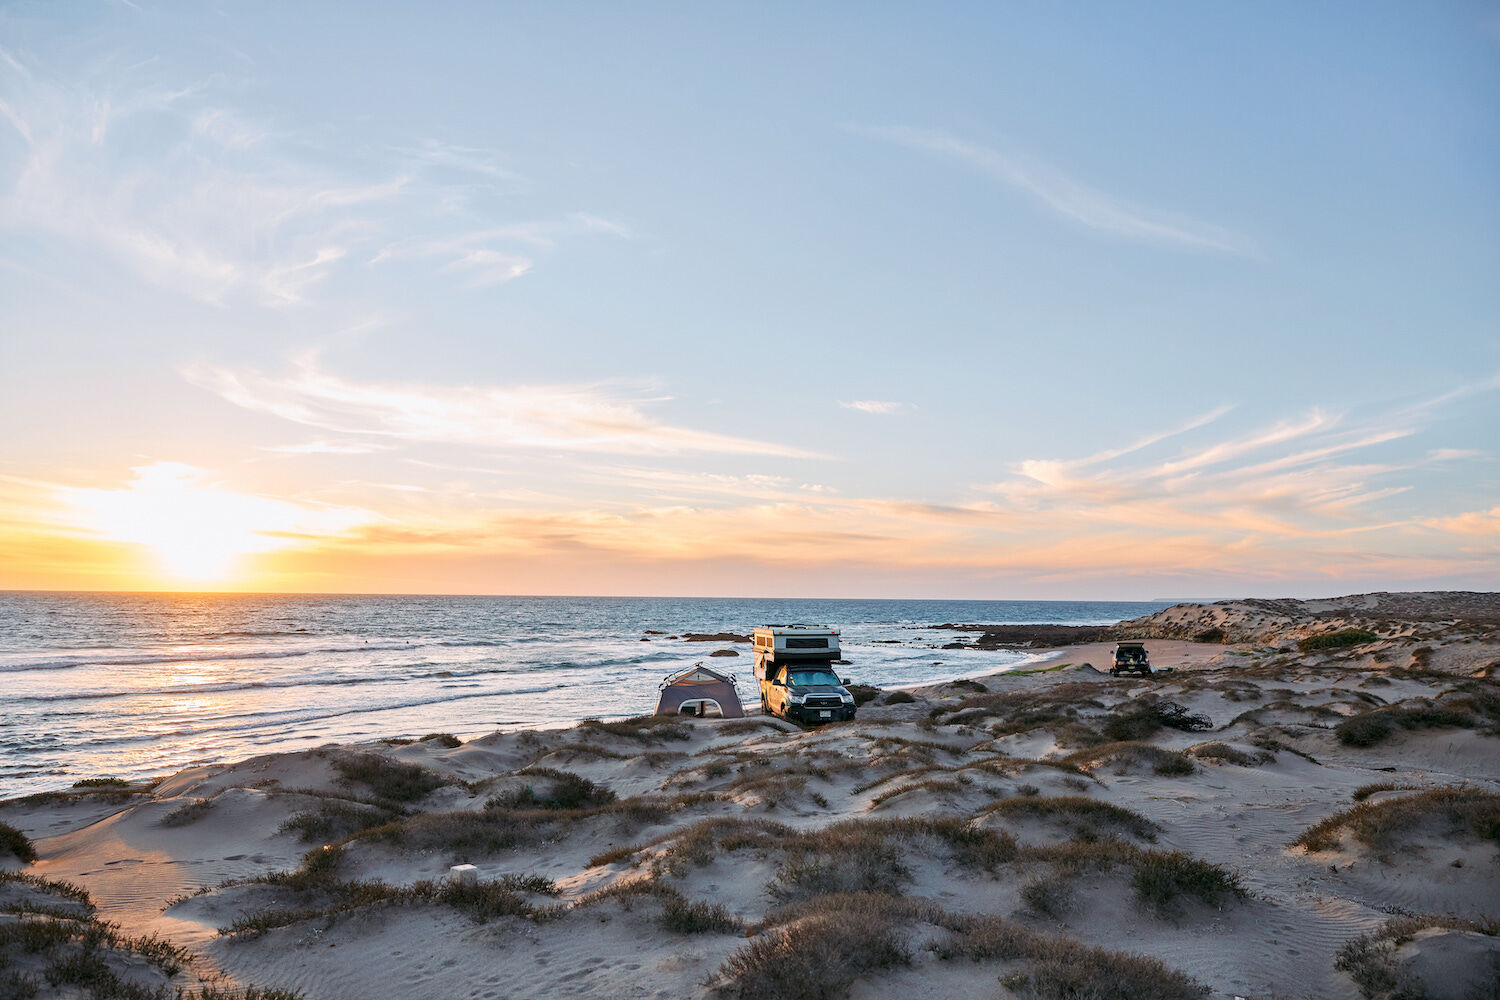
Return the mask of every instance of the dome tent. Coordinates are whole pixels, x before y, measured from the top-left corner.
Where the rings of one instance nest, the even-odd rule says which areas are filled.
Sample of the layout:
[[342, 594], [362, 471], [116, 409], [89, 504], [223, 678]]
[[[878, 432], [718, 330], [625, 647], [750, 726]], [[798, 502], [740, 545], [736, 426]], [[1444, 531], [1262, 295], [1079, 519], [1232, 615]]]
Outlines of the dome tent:
[[673, 715], [685, 712], [698, 715], [707, 715], [712, 704], [723, 718], [743, 718], [745, 714], [738, 696], [732, 675], [725, 675], [698, 664], [663, 681], [656, 715]]

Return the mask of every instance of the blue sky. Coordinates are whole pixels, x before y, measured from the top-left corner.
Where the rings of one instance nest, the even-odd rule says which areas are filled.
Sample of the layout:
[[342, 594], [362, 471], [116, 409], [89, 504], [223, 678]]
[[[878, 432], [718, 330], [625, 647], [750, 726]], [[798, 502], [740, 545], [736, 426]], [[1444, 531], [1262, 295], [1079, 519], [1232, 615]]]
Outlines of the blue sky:
[[[140, 2], [0, 5], [0, 418], [10, 430], [0, 454], [0, 586], [1004, 597], [1298, 594], [1500, 584], [1500, 184], [1500, 7], [1494, 4], [854, 5], [163, 4]], [[183, 548], [221, 554], [190, 572]]]

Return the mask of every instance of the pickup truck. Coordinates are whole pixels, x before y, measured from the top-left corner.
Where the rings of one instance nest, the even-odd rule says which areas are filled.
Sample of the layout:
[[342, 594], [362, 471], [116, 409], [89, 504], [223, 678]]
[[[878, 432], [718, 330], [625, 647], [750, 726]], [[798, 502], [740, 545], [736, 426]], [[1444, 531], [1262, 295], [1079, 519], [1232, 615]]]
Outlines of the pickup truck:
[[848, 680], [841, 680], [834, 669], [835, 661], [840, 660], [839, 631], [825, 627], [793, 625], [760, 627], [754, 630], [755, 674], [759, 682], [762, 712], [806, 724], [853, 720], [856, 711], [854, 698], [847, 688]]

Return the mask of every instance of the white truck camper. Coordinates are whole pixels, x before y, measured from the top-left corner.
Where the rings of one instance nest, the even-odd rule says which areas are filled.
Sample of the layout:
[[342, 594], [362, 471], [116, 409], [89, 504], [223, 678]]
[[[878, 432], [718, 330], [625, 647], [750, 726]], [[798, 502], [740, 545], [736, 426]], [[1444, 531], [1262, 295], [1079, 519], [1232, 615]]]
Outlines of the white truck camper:
[[835, 671], [835, 662], [841, 659], [839, 630], [822, 626], [790, 625], [757, 627], [754, 631], [755, 675], [759, 682], [762, 712], [797, 722], [810, 723], [852, 720], [856, 710], [853, 697]]

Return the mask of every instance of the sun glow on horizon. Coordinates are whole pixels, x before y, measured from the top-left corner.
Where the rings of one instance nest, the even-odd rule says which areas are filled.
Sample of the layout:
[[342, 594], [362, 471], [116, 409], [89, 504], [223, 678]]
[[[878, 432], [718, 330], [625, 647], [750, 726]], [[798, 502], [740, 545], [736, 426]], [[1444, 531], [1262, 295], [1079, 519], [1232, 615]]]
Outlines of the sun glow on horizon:
[[210, 583], [228, 582], [241, 568], [243, 557], [296, 547], [321, 538], [341, 535], [375, 518], [369, 512], [353, 508], [303, 504], [280, 499], [232, 492], [206, 481], [205, 471], [181, 463], [162, 462], [135, 468], [136, 479], [122, 489], [65, 489], [60, 496], [78, 527], [113, 540], [148, 548], [162, 574], [175, 581]]

